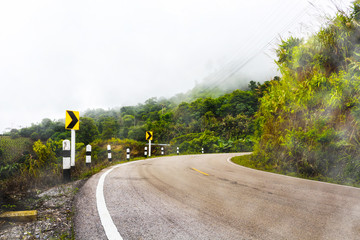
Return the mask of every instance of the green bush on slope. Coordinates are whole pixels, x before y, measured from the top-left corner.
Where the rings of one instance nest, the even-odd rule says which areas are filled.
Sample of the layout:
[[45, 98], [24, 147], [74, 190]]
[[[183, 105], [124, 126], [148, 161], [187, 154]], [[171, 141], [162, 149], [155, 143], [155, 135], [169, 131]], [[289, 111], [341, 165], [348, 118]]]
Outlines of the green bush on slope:
[[360, 30], [359, 13], [360, 5], [355, 2], [352, 13], [348, 14], [341, 12], [316, 34], [307, 41], [291, 38], [281, 43], [277, 51], [278, 57], [277, 64], [282, 74], [281, 81], [272, 81], [268, 93], [263, 96], [259, 110], [256, 116], [257, 142], [253, 159], [263, 165], [270, 165], [277, 170], [293, 172], [311, 177], [320, 176], [332, 178], [339, 182], [360, 183], [360, 85]]

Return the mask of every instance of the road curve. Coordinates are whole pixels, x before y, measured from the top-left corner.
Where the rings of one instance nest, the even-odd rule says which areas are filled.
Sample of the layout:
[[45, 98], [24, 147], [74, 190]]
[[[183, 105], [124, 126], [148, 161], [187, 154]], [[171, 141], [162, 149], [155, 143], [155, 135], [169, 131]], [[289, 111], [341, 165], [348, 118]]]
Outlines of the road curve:
[[119, 166], [110, 170], [105, 170], [91, 177], [78, 193], [76, 199], [75, 229], [76, 239], [107, 239], [98, 211], [96, 192], [101, 176], [107, 171], [103, 184], [103, 192], [107, 210], [116, 229], [123, 239], [360, 239], [360, 189], [356, 188], [299, 179], [255, 170], [239, 166], [227, 161], [230, 157], [241, 154], [206, 154], [204, 155], [195, 155], [167, 157], [141, 161]]

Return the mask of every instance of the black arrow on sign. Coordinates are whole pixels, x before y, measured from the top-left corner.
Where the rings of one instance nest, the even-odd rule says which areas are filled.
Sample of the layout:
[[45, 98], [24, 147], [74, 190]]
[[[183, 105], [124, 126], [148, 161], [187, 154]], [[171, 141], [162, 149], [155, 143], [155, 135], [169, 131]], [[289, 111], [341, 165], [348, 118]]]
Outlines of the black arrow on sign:
[[72, 120], [67, 127], [69, 129], [75, 128], [74, 127], [77, 123], [79, 121], [75, 115], [72, 111], [67, 111]]
[[146, 140], [150, 140], [152, 137], [152, 136], [151, 132], [147, 132], [148, 136]]

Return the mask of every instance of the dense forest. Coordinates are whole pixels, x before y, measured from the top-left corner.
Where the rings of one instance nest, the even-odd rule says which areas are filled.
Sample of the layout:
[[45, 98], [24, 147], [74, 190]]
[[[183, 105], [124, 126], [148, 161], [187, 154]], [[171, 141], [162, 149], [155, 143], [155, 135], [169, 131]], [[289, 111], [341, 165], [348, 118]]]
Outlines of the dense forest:
[[[192, 134], [197, 134], [214, 136], [216, 141], [240, 143], [245, 141], [247, 137], [253, 135], [253, 118], [258, 108], [259, 91], [266, 85], [253, 82], [250, 82], [248, 90], [236, 90], [217, 98], [208, 97], [202, 98], [198, 98], [194, 101], [177, 104], [170, 100], [153, 98], [149, 99], [143, 104], [139, 104], [136, 106], [125, 106], [118, 109], [105, 110], [101, 109], [89, 110], [81, 114], [80, 121], [80, 129], [77, 133], [77, 143], [82, 143], [86, 145], [97, 139], [107, 140], [114, 138], [135, 140], [141, 142], [145, 142], [145, 131], [154, 131], [154, 143], [177, 144], [181, 144], [183, 139], [188, 139], [187, 135]], [[44, 142], [50, 139], [57, 141], [70, 138], [70, 132], [64, 128], [64, 121], [53, 121], [49, 119], [43, 119], [41, 123], [34, 124], [30, 127], [19, 129], [14, 129], [5, 135], [15, 138], [19, 137], [28, 138], [34, 141], [40, 140]], [[207, 145], [205, 142], [203, 147], [209, 148], [212, 153], [216, 151], [213, 146]], [[184, 152], [193, 152], [186, 148], [182, 148]], [[235, 145], [233, 151], [240, 150]], [[247, 145], [250, 150], [252, 145]]]
[[[161, 99], [153, 98], [135, 106], [125, 106], [120, 108], [107, 110], [100, 109], [88, 110], [80, 114], [80, 128], [76, 133], [77, 166], [73, 173], [73, 177], [79, 177], [87, 171], [85, 167], [85, 145], [92, 144], [92, 158], [93, 166], [107, 166], [107, 144], [112, 145], [113, 158], [117, 160], [124, 160], [126, 148], [130, 146], [132, 157], [143, 157], [146, 142], [145, 137], [145, 131], [153, 131], [154, 135], [152, 153], [153, 157], [161, 154], [156, 144], [167, 144], [166, 154], [175, 154], [178, 146], [181, 154], [194, 153], [200, 153], [203, 148], [206, 153], [251, 151], [254, 144], [254, 117], [259, 107], [259, 99], [270, 82], [266, 82], [262, 84], [251, 81], [246, 89], [220, 94], [221, 89], [204, 91], [198, 88], [186, 95], [188, 100], [178, 103], [181, 96], [170, 99]], [[33, 124], [29, 127], [18, 129], [14, 129], [0, 137], [0, 179], [3, 192], [21, 187], [24, 188], [38, 186], [45, 182], [55, 184], [61, 181], [62, 153], [62, 140], [71, 138], [70, 131], [65, 129], [64, 120], [56, 120], [44, 119], [38, 124]]]

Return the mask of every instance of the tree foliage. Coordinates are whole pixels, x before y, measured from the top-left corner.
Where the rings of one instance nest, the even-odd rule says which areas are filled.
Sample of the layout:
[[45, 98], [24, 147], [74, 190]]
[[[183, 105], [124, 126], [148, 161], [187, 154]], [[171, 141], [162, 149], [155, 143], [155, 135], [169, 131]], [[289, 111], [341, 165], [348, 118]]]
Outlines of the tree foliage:
[[77, 140], [75, 141], [80, 142], [85, 144], [83, 145], [87, 145], [93, 141], [97, 138], [98, 138], [99, 133], [98, 128], [94, 119], [87, 117], [82, 117], [80, 118], [80, 122], [81, 128], [77, 131], [76, 138]]
[[[212, 152], [221, 152], [229, 142], [231, 151], [250, 150], [253, 142], [244, 139], [250, 139], [254, 129], [253, 125], [254, 115], [259, 106], [258, 100], [263, 94], [269, 85], [268, 81], [262, 84], [251, 81], [248, 90], [236, 90], [232, 92], [215, 98], [207, 96], [188, 102], [182, 102], [178, 104], [174, 100], [151, 98], [144, 103], [133, 106], [125, 106], [120, 108], [108, 110], [99, 109], [89, 110], [82, 114], [80, 118], [80, 129], [77, 133], [76, 142], [85, 145], [90, 144], [98, 139], [107, 140], [114, 138], [125, 139], [131, 139], [145, 143], [145, 131], [154, 131], [154, 143], [177, 143], [173, 139], [183, 136], [194, 134], [201, 139], [200, 143], [205, 145]], [[43, 119], [40, 123], [18, 130], [14, 129], [9, 134], [12, 138], [25, 137], [30, 138], [38, 144], [38, 140], [45, 142], [50, 138], [55, 142], [59, 142], [65, 139], [70, 139], [70, 131], [64, 129], [64, 121], [53, 121], [49, 119]], [[197, 147], [186, 147], [190, 144], [184, 144], [185, 152], [198, 152]], [[204, 136], [211, 136], [210, 146]], [[54, 153], [59, 156], [59, 149]]]
[[358, 16], [359, 4], [355, 3], [353, 12], [349, 14], [339, 11], [336, 17], [330, 20], [327, 25], [305, 42], [299, 39], [291, 38], [282, 41], [277, 51], [278, 57], [277, 63], [282, 74], [281, 81], [271, 81], [268, 92], [262, 97], [260, 107], [256, 117], [256, 124], [258, 143], [255, 148], [255, 159], [265, 166], [270, 165], [282, 171], [296, 172], [300, 175], [335, 179], [340, 182], [347, 182], [351, 183], [360, 181], [360, 160], [359, 156], [360, 124], [359, 112], [360, 102], [360, 26]]

